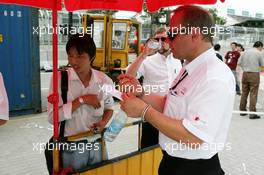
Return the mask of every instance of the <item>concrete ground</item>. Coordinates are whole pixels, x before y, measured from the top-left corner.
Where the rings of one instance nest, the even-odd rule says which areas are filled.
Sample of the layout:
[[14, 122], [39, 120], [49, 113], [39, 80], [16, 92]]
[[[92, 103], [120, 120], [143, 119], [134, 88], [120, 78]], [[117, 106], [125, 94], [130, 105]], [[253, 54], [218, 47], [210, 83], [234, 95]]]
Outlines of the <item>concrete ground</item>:
[[[45, 112], [40, 114], [29, 115], [12, 118], [6, 125], [0, 127], [0, 175], [37, 175], [35, 174], [43, 175], [47, 174], [44, 155], [42, 151], [39, 148], [45, 144], [52, 135], [52, 126], [47, 121], [47, 113]], [[231, 149], [229, 150], [225, 150], [219, 154], [222, 165], [227, 175], [264, 175], [264, 151], [263, 149], [264, 139], [263, 135], [264, 131], [264, 115], [261, 119], [255, 120], [251, 120], [246, 117], [241, 117], [237, 114], [233, 114], [232, 120], [227, 142]], [[107, 145], [109, 156], [111, 158], [137, 150], [138, 138], [137, 140], [138, 131], [136, 126], [124, 129], [115, 141]], [[42, 85], [42, 106], [45, 111], [47, 103], [46, 98], [48, 91], [49, 79], [51, 75], [50, 73], [41, 73]], [[258, 101], [257, 110], [264, 112], [264, 75], [262, 75]], [[234, 110], [238, 110], [240, 96], [236, 96], [236, 101], [234, 106]]]
[[[34, 175], [39, 174], [43, 175], [47, 173], [45, 165], [44, 153], [39, 149], [41, 144], [45, 144], [52, 134], [52, 126], [47, 121], [47, 113], [44, 112], [40, 114], [17, 117], [12, 119], [5, 125], [0, 128], [0, 148], [1, 152], [0, 157], [0, 166], [1, 174], [6, 175], [27, 175], [31, 174]], [[263, 149], [264, 139], [263, 135], [264, 131], [264, 118], [257, 120], [251, 120], [246, 117], [241, 117], [237, 114], [233, 115], [227, 142], [230, 148], [220, 153], [220, 158], [223, 168], [226, 172], [227, 175], [263, 175], [264, 169], [264, 151]], [[137, 127], [135, 126], [124, 129], [118, 137], [113, 143], [107, 144], [109, 154], [109, 158], [111, 158], [137, 150]], [[264, 111], [263, 100], [262, 104], [257, 106], [259, 111]], [[238, 107], [239, 97], [238, 95], [236, 99], [235, 109]]]

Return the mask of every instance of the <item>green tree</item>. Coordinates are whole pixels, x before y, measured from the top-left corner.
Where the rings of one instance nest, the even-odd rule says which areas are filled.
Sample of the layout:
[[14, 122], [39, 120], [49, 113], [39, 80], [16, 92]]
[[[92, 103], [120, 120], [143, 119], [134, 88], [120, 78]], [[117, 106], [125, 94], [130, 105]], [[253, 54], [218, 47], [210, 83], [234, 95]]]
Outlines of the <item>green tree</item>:
[[224, 25], [226, 23], [226, 19], [220, 16], [218, 16], [218, 12], [216, 8], [213, 8], [209, 9], [209, 11], [212, 15], [214, 19], [216, 24], [220, 25]]

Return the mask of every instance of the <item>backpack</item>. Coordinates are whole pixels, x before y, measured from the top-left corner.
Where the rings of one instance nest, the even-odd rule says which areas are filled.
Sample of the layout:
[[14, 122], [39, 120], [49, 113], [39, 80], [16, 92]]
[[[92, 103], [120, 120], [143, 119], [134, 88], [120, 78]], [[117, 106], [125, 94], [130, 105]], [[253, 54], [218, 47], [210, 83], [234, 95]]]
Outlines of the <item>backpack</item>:
[[[45, 155], [47, 168], [49, 172], [49, 174], [53, 174], [53, 145], [55, 145], [55, 143], [52, 136], [46, 144], [45, 147]], [[66, 104], [67, 102], [68, 83], [68, 72], [65, 70], [61, 70], [61, 95], [63, 102], [63, 104]], [[65, 120], [59, 123], [60, 126], [58, 142], [64, 142], [67, 140], [64, 138], [65, 124], [66, 121]], [[62, 167], [62, 150], [59, 149], [59, 156], [60, 164]], [[51, 146], [52, 144], [52, 148]]]

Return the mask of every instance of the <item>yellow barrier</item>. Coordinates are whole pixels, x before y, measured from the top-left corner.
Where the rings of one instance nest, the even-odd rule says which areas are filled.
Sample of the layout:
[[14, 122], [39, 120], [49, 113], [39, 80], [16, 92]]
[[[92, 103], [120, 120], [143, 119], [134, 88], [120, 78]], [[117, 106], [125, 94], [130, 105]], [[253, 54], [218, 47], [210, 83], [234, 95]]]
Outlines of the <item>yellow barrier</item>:
[[[158, 169], [162, 156], [161, 148], [157, 145], [141, 150], [140, 139], [141, 141], [141, 125], [142, 121], [136, 121], [131, 123], [127, 123], [124, 127], [129, 127], [135, 125], [139, 125], [138, 139], [139, 141], [138, 145], [139, 151], [133, 152], [133, 153], [122, 156], [109, 160], [104, 160], [104, 154], [102, 151], [102, 162], [96, 165], [83, 170], [72, 174], [89, 175], [158, 175]], [[79, 134], [67, 137], [67, 141], [74, 141], [84, 137], [88, 137], [94, 134], [91, 130], [87, 132], [79, 133]], [[102, 147], [105, 147], [104, 139], [102, 139]]]
[[[162, 156], [161, 148], [157, 145], [141, 150], [140, 142], [141, 138], [141, 125], [142, 121], [135, 121], [137, 122], [128, 123], [124, 126], [127, 127], [135, 125], [139, 125], [139, 132], [138, 136], [139, 144], [138, 143], [139, 151], [138, 151], [125, 155], [109, 160], [104, 160], [104, 157], [102, 157], [102, 162], [98, 164], [78, 172], [72, 174], [89, 175], [158, 175], [158, 169]], [[94, 134], [91, 130], [87, 132], [83, 132], [76, 135], [67, 137], [67, 141], [73, 141], [80, 138], [92, 136]], [[102, 146], [105, 146], [103, 139], [102, 140]], [[103, 152], [102, 156], [105, 154]]]
[[120, 160], [117, 159], [116, 162], [110, 160], [110, 162], [96, 168], [79, 173], [81, 175], [158, 175], [158, 169], [160, 161], [161, 161], [162, 155], [161, 148], [157, 147], [144, 152], [140, 152], [140, 151], [134, 155], [131, 156]]

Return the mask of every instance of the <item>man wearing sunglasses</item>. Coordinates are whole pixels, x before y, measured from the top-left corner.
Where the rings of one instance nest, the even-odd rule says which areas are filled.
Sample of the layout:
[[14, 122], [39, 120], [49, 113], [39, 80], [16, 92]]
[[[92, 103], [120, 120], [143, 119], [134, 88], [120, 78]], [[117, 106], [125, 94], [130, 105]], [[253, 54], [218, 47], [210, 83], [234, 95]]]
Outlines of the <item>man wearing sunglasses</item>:
[[[153, 38], [149, 40], [146, 44], [145, 50], [140, 54], [138, 58], [128, 67], [127, 73], [138, 78], [143, 77], [143, 86], [145, 91], [150, 93], [154, 93], [160, 95], [164, 95], [168, 93], [169, 87], [178, 74], [182, 66], [180, 60], [173, 58], [173, 57], [170, 51], [169, 44], [165, 42], [167, 38], [167, 32], [166, 28], [160, 28], [156, 30]], [[157, 144], [158, 144], [158, 130], [148, 123], [144, 123], [142, 127], [142, 131], [141, 148], [143, 148]], [[161, 48], [155, 50], [148, 48], [148, 42], [160, 42]]]
[[[174, 57], [185, 61], [184, 66], [170, 88], [169, 92], [165, 97], [154, 94], [148, 94], [136, 90], [129, 93], [123, 93], [122, 97], [121, 108], [126, 112], [128, 116], [136, 118], [139, 116], [148, 122], [160, 131], [159, 136], [159, 143], [161, 147], [163, 155], [159, 168], [159, 175], [223, 175], [225, 174], [221, 167], [218, 156], [218, 152], [224, 149], [225, 145], [227, 149], [231, 149], [230, 144], [225, 143], [228, 130], [230, 124], [235, 96], [235, 80], [231, 71], [228, 66], [217, 58], [212, 46], [214, 22], [212, 17], [209, 12], [200, 7], [191, 5], [179, 6], [173, 13], [170, 23], [170, 34], [168, 41]], [[121, 86], [128, 85], [138, 87], [139, 85], [135, 78], [129, 75], [119, 75], [119, 82]]]

